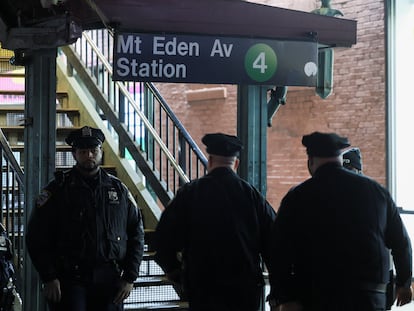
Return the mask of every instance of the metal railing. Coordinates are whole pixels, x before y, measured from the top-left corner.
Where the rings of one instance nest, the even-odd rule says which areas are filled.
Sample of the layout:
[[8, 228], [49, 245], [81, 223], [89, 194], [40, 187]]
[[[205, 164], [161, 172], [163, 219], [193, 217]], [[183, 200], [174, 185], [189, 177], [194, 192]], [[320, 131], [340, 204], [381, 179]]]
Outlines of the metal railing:
[[2, 223], [6, 229], [13, 246], [14, 264], [15, 268], [17, 271], [22, 268], [24, 253], [23, 254], [24, 244], [24, 214], [24, 192], [25, 194], [23, 172], [12, 151], [2, 130], [0, 130], [0, 150], [2, 165], [0, 177], [1, 189], [1, 219]]
[[[73, 45], [62, 49], [68, 61], [82, 80], [81, 70], [86, 69], [87, 76], [82, 82], [87, 85], [87, 80], [92, 80], [102, 96], [105, 100], [96, 100], [97, 110], [108, 123], [108, 127], [119, 142], [119, 152], [121, 156], [132, 160], [137, 169], [141, 171], [147, 179], [149, 188], [153, 190], [162, 204], [166, 205], [182, 183], [204, 175], [206, 171], [206, 158], [164, 100], [154, 85], [150, 83], [138, 82], [120, 82], [112, 81], [113, 37], [109, 31], [101, 29], [84, 32], [83, 36]], [[82, 65], [83, 69], [77, 65], [74, 56]]]

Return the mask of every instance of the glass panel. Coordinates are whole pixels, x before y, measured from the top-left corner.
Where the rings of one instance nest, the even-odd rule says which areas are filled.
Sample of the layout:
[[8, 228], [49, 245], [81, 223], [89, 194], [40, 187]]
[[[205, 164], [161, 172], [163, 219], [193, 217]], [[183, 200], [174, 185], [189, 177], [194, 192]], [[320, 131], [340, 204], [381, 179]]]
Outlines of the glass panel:
[[[414, 248], [414, 213], [409, 214], [405, 214], [401, 213], [401, 217], [405, 225], [409, 235], [411, 239], [411, 244], [413, 250]], [[414, 261], [413, 264], [413, 270], [414, 268]], [[413, 307], [414, 309], [414, 304]]]
[[393, 35], [395, 46], [395, 75], [396, 79], [395, 84], [395, 104], [396, 120], [395, 125], [396, 129], [396, 164], [396, 198], [397, 204], [407, 210], [414, 210], [414, 197], [412, 194], [412, 177], [414, 174], [414, 162], [412, 159], [412, 132], [414, 134], [412, 90], [412, 77], [414, 69], [414, 2], [411, 0], [399, 0], [395, 2], [396, 9], [395, 32]]

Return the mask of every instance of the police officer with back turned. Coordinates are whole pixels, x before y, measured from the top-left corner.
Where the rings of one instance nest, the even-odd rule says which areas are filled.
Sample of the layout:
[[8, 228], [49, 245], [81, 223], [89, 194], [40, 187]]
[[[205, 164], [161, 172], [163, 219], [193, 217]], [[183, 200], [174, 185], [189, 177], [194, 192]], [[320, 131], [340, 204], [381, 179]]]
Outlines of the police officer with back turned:
[[124, 184], [117, 178], [104, 171], [100, 166], [102, 158], [102, 144], [106, 138], [100, 129], [85, 126], [80, 129], [72, 131], [65, 140], [72, 148], [72, 154], [77, 163], [73, 168], [64, 172], [57, 172], [54, 179], [44, 188], [37, 199], [28, 224], [26, 237], [27, 247], [32, 261], [44, 284], [44, 293], [51, 311], [123, 311], [123, 302], [129, 295], [137, 278], [143, 254], [144, 235], [141, 215], [132, 196]]
[[311, 178], [289, 191], [283, 199], [274, 224], [271, 258], [271, 276], [272, 292], [270, 296], [271, 305], [280, 307], [284, 310], [341, 311], [383, 311], [386, 307], [386, 286], [389, 280], [389, 250], [391, 250], [396, 272], [396, 300], [398, 306], [411, 302], [412, 253], [410, 240], [397, 208], [388, 191], [375, 181], [361, 174], [356, 174], [342, 166], [342, 151], [350, 145], [347, 139], [334, 133], [325, 133], [316, 132], [302, 137], [302, 143], [306, 148], [308, 159], [307, 163]]
[[207, 146], [208, 160], [208, 174], [183, 186], [163, 212], [156, 230], [156, 252], [155, 259], [171, 279], [183, 286], [191, 311], [257, 311], [261, 300], [264, 282], [260, 262], [261, 256], [266, 264], [268, 263], [270, 230], [275, 217], [275, 212], [262, 195], [252, 186], [237, 176], [236, 170], [239, 162], [238, 156], [243, 144], [236, 136], [218, 133], [204, 135], [202, 142]]
[[[363, 166], [362, 161], [362, 157], [360, 149], [358, 147], [354, 147], [346, 150], [342, 155], [343, 157], [343, 166], [349, 170], [359, 174], [363, 174], [362, 168]], [[390, 273], [389, 281], [386, 288], [386, 310], [391, 310], [393, 304], [395, 300], [395, 289], [394, 278], [393, 263], [391, 253], [390, 254], [390, 266], [389, 275]]]

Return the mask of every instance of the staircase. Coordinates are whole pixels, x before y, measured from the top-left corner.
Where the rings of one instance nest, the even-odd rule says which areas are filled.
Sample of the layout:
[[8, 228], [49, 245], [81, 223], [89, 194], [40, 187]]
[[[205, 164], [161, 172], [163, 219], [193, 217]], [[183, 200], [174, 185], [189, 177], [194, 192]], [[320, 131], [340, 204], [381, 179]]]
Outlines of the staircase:
[[[180, 184], [205, 174], [206, 159], [153, 85], [146, 83], [128, 83], [120, 85], [111, 81], [109, 61], [105, 55], [110, 55], [111, 44], [103, 43], [101, 30], [85, 37], [74, 46], [63, 48], [58, 58], [58, 83], [56, 97], [56, 169], [70, 168], [74, 163], [70, 150], [64, 141], [68, 132], [85, 124], [89, 124], [103, 129], [108, 140], [104, 147], [104, 160], [103, 167], [119, 177], [127, 184], [143, 211], [145, 221], [146, 249], [140, 271], [140, 276], [135, 282], [133, 291], [125, 303], [126, 310], [188, 310], [187, 302], [182, 302], [160, 268], [153, 260], [153, 250], [150, 242], [153, 231], [162, 209], [172, 197]], [[24, 68], [17, 68], [8, 64], [10, 53], [0, 49], [0, 129], [4, 142], [2, 148], [15, 166], [17, 171], [24, 166], [23, 160], [24, 142], [24, 103], [25, 99], [24, 84]], [[24, 201], [21, 191], [8, 205], [3, 221], [10, 235], [18, 238], [11, 239], [17, 252], [15, 263], [18, 270], [24, 257], [22, 253], [24, 230], [23, 225]], [[20, 183], [20, 189], [24, 188], [22, 175], [17, 175]], [[104, 33], [106, 40], [112, 40], [108, 33]], [[87, 98], [95, 98], [95, 103], [88, 102]], [[10, 170], [3, 165], [3, 174], [5, 169]]]
[[145, 235], [146, 247], [143, 261], [140, 268], [140, 276], [134, 284], [134, 288], [129, 297], [125, 302], [125, 310], [137, 311], [152, 310], [188, 310], [188, 303], [181, 301], [173, 287], [172, 283], [167, 280], [162, 270], [154, 261], [154, 253], [151, 242], [154, 231], [152, 230], [146, 230]]
[[[24, 67], [16, 70], [5, 72], [0, 72], [0, 127], [13, 153], [21, 166], [24, 167], [23, 159], [24, 145], [24, 136], [25, 120], [24, 113], [25, 91], [25, 84]], [[57, 123], [56, 134], [56, 169], [61, 170], [69, 168], [73, 166], [74, 162], [71, 152], [71, 147], [65, 143], [65, 139], [70, 131], [80, 127], [80, 111], [76, 108], [70, 108], [68, 102], [68, 93], [64, 92], [56, 92], [56, 119]], [[103, 168], [113, 174], [117, 174], [113, 166], [109, 166], [104, 163]], [[4, 62], [6, 59], [0, 60]]]

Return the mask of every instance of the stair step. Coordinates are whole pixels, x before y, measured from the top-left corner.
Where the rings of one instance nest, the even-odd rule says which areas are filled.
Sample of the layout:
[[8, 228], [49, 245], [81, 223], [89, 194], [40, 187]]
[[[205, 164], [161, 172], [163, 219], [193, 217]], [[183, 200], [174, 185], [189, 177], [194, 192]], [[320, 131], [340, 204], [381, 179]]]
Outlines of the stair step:
[[129, 304], [125, 304], [124, 308], [126, 309], [124, 310], [135, 311], [144, 311], [148, 310], [155, 311], [176, 310], [188, 310], [188, 303], [186, 302], [182, 302], [178, 301], [176, 302], [165, 302], [151, 303]]
[[3, 72], [0, 71], [0, 78], [25, 78], [25, 73], [23, 72], [17, 72], [13, 71]]
[[14, 52], [13, 51], [1, 48], [0, 49], [0, 62], [9, 62], [10, 58], [14, 56]]
[[[4, 125], [6, 126], [0, 126], [0, 129], [5, 133], [14, 133], [19, 132], [17, 133], [23, 132], [25, 127], [23, 126], [18, 125], [12, 126]], [[78, 129], [82, 128], [81, 127], [77, 127], [75, 126], [73, 127], [57, 127], [56, 131], [57, 131], [58, 134], [67, 136], [71, 131]]]
[[143, 259], [145, 261], [147, 261], [154, 260], [155, 254], [155, 252], [151, 251], [146, 251], [148, 252], [144, 252]]
[[[5, 113], [9, 112], [10, 113], [24, 113], [25, 110], [24, 105], [1, 105], [0, 108], [0, 113]], [[64, 113], [74, 115], [78, 115], [80, 114], [79, 109], [75, 108], [63, 108], [57, 107], [56, 110], [57, 113]]]
[[[0, 95], [18, 95], [23, 96], [27, 93], [23, 90], [0, 90]], [[56, 92], [56, 97], [59, 98], [63, 98], [68, 97], [68, 94], [65, 92]]]
[[146, 310], [188, 310], [188, 303], [181, 301], [174, 288], [171, 281], [170, 281], [163, 275], [156, 276], [152, 275], [153, 276], [144, 276], [138, 277], [134, 284], [134, 288], [129, 298], [125, 302], [125, 310], [131, 310], [135, 311]]
[[[56, 151], [61, 152], [70, 152], [72, 149], [72, 147], [68, 145], [56, 145]], [[16, 151], [23, 152], [24, 150], [24, 145], [10, 145], [10, 149], [11, 147], [12, 151]]]
[[[25, 110], [24, 103], [18, 104], [3, 104], [4, 105], [0, 105], [0, 112], [1, 124], [5, 124], [8, 126], [22, 126], [24, 123], [24, 116]], [[59, 105], [56, 109], [56, 121], [57, 127], [64, 127], [77, 126], [79, 125], [80, 113], [79, 109], [75, 108], [63, 108]]]
[[[0, 90], [0, 95], [14, 97], [15, 99], [14, 98], [15, 102], [17, 97], [20, 101], [20, 104], [24, 103], [25, 96], [26, 94], [25, 90]], [[68, 99], [69, 97], [67, 93], [65, 92], [56, 92], [56, 98], [59, 103], [63, 106], [67, 106]]]
[[138, 277], [138, 278], [134, 283], [134, 287], [142, 287], [157, 286], [170, 285], [174, 284], [172, 282], [168, 280], [166, 276], [161, 275], [159, 276], [148, 276]]
[[[116, 169], [114, 166], [106, 165], [101, 165], [101, 168], [105, 170], [108, 173], [116, 177], [117, 176]], [[74, 167], [72, 166], [59, 166], [55, 168], [57, 172], [58, 171], [65, 171], [70, 169]], [[3, 168], [4, 172], [6, 169], [5, 165]], [[22, 166], [21, 167], [24, 171], [24, 166]]]

